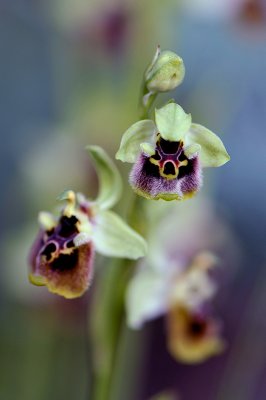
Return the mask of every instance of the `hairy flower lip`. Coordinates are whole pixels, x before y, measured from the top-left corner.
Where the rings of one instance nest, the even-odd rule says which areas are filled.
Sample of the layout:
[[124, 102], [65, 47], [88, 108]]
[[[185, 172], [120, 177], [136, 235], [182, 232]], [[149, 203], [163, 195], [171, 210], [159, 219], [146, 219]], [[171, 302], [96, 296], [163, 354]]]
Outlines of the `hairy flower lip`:
[[203, 362], [212, 356], [220, 354], [225, 349], [225, 343], [220, 335], [219, 322], [209, 315], [200, 314], [191, 312], [184, 308], [180, 307], [171, 309], [167, 316], [167, 335], [168, 349], [171, 355], [177, 360], [186, 364], [195, 364]]
[[32, 269], [29, 275], [30, 282], [36, 285], [45, 285], [50, 292], [58, 294], [66, 298], [71, 298], [80, 297], [89, 287], [93, 274], [94, 247], [91, 240], [83, 241], [79, 243], [75, 243], [75, 239], [80, 236], [82, 230], [86, 232], [91, 225], [88, 218], [84, 221], [82, 214], [78, 209], [70, 214], [71, 209], [68, 204], [66, 213], [64, 208], [57, 219], [57, 223], [52, 231], [40, 230], [35, 243], [34, 243], [30, 258], [31, 266]]
[[[136, 193], [148, 199], [181, 200], [192, 197], [198, 192], [202, 184], [202, 167], [218, 167], [227, 162], [230, 158], [221, 140], [211, 131], [198, 124], [192, 123], [190, 114], [186, 114], [182, 107], [175, 103], [169, 103], [161, 108], [155, 110], [155, 123], [151, 120], [143, 120], [134, 124], [124, 133], [116, 158], [122, 161], [134, 163], [129, 178], [129, 182]], [[159, 175], [166, 183], [159, 179]]]
[[97, 146], [88, 146], [88, 150], [98, 175], [99, 181], [99, 192], [95, 200], [89, 200], [81, 193], [77, 193], [68, 189], [59, 195], [58, 200], [65, 202], [59, 215], [55, 216], [51, 213], [43, 212], [39, 213], [39, 221], [41, 228], [31, 249], [29, 257], [30, 270], [29, 275], [30, 282], [37, 285], [46, 285], [49, 291], [68, 298], [80, 297], [89, 288], [94, 272], [94, 255], [95, 251], [107, 256], [133, 259], [137, 259], [144, 256], [147, 251], [147, 245], [144, 239], [132, 229], [117, 215], [109, 210], [119, 199], [122, 189], [121, 177], [117, 168], [112, 160], [103, 149]]
[[[172, 179], [167, 179], [164, 174], [162, 169], [160, 174], [159, 166], [149, 162], [149, 158], [142, 153], [140, 157], [133, 167], [130, 174], [129, 181], [134, 191], [148, 199], [181, 200], [191, 196], [195, 195], [201, 186], [202, 182], [202, 176], [199, 161], [196, 157], [194, 159], [188, 160], [188, 166], [180, 168], [174, 177], [169, 177]], [[189, 174], [185, 174], [187, 170]]]

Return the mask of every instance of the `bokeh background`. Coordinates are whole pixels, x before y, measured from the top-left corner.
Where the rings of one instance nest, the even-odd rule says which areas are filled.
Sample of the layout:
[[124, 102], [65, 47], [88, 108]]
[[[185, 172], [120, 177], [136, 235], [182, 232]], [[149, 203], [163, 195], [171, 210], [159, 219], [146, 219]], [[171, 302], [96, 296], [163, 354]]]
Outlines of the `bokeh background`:
[[[196, 121], [208, 127], [221, 136], [231, 156], [231, 161], [222, 168], [206, 175], [206, 188], [220, 215], [230, 228], [238, 253], [231, 271], [218, 303], [219, 313], [224, 322], [224, 335], [228, 344], [224, 354], [197, 366], [185, 366], [176, 362], [166, 351], [164, 324], [160, 318], [145, 328], [146, 341], [138, 390], [132, 399], [120, 394], [116, 400], [145, 400], [164, 390], [175, 390], [183, 400], [261, 400], [266, 398], [266, 253], [265, 249], [266, 217], [265, 209], [266, 191], [265, 179], [266, 169], [266, 5], [263, 0], [145, 0], [78, 0], [74, 2], [69, 0], [0, 0], [0, 152], [1, 202], [0, 257], [1, 261], [0, 310], [0, 398], [4, 400], [82, 400], [87, 398], [90, 384], [90, 350], [88, 342], [86, 316], [90, 293], [82, 299], [69, 302], [51, 295], [44, 290], [30, 286], [27, 279], [27, 253], [37, 229], [36, 217], [39, 210], [51, 210], [59, 193], [67, 187], [93, 196], [97, 189], [97, 182], [84, 148], [87, 144], [101, 144], [112, 156], [116, 151], [122, 134], [137, 118], [138, 93], [143, 71], [153, 55], [157, 45], [177, 52], [186, 64], [186, 76], [182, 85], [172, 95]], [[126, 180], [128, 168], [120, 165], [121, 171]], [[127, 207], [122, 201], [121, 210]], [[127, 378], [126, 366], [123, 379]]]

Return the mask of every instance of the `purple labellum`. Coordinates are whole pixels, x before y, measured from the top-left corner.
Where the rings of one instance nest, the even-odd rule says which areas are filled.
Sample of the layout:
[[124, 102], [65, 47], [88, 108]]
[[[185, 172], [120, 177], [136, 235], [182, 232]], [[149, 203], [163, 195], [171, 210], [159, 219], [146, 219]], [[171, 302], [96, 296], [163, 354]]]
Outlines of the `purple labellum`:
[[200, 188], [202, 181], [201, 169], [197, 155], [190, 159], [185, 156], [183, 142], [173, 142], [164, 140], [158, 134], [158, 139], [155, 150], [155, 154], [151, 156], [141, 153], [137, 161], [132, 168], [130, 176], [130, 184], [137, 193], [149, 199], [160, 199], [169, 200], [176, 199], [180, 200], [194, 195]]
[[44, 283], [51, 292], [59, 294], [67, 298], [73, 298], [81, 296], [87, 289], [92, 278], [93, 272], [94, 247], [92, 242], [86, 243], [76, 247], [74, 241], [75, 237], [80, 233], [79, 226], [79, 221], [77, 217], [73, 215], [69, 217], [63, 215], [60, 218], [57, 225], [49, 231], [40, 230], [36, 240], [32, 248], [30, 256], [30, 261], [32, 269], [32, 278], [33, 284], [35, 276]]
[[220, 353], [224, 348], [224, 343], [220, 335], [220, 324], [213, 318], [209, 315], [203, 315], [193, 312], [181, 307], [175, 307], [167, 314], [168, 342], [168, 348], [173, 357], [180, 361], [187, 363], [196, 363], [204, 361], [210, 357]]

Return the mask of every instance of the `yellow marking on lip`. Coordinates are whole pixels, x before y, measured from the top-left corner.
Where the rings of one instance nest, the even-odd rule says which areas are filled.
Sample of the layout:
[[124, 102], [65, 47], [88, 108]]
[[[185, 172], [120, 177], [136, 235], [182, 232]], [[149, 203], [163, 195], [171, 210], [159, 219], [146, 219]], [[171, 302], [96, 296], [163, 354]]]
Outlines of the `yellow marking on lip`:
[[[165, 164], [164, 162], [163, 168], [160, 168], [160, 165], [159, 167], [160, 175], [164, 178], [168, 180], [176, 179], [178, 177], [179, 173], [179, 168], [188, 165], [188, 161], [186, 160], [179, 162], [178, 167], [173, 163], [175, 170], [176, 171], [175, 174], [165, 174], [164, 171], [163, 173]], [[166, 162], [170, 162], [172, 161], [168, 161]]]
[[149, 160], [151, 163], [159, 167], [160, 168], [159, 160], [155, 160], [154, 158], [150, 157]]
[[[176, 166], [173, 160], [164, 160], [162, 168], [161, 165], [162, 159], [158, 160], [154, 159], [152, 156], [149, 159], [150, 163], [154, 165], [158, 166], [160, 176], [168, 180], [172, 180], [177, 178], [179, 174], [179, 169], [180, 167], [184, 167], [188, 165], [188, 160], [178, 161], [178, 166]], [[174, 165], [175, 173], [176, 174], [165, 174], [164, 171], [165, 163], [170, 162]]]
[[179, 168], [183, 166], [187, 166], [188, 164], [188, 160], [184, 160], [184, 161], [179, 162]]
[[28, 276], [29, 282], [36, 286], [45, 286], [46, 284], [46, 278], [42, 277], [43, 276], [38, 276], [31, 273]]

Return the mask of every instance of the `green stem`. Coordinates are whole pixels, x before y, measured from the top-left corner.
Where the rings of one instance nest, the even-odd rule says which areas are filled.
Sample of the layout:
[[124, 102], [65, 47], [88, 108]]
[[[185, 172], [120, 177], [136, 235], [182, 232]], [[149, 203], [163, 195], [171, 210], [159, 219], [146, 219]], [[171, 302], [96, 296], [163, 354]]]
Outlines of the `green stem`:
[[[127, 284], [131, 274], [132, 267], [134, 263], [128, 260], [116, 260], [104, 266], [96, 283], [96, 290], [93, 297], [93, 303], [90, 312], [90, 327], [94, 365], [93, 366], [92, 392], [90, 396], [90, 400], [106, 400], [111, 399], [111, 389], [114, 376], [115, 365], [119, 365], [116, 359], [117, 357], [120, 336], [125, 336], [124, 299]], [[143, 216], [143, 204], [142, 199], [138, 196], [134, 195], [128, 216], [129, 224], [137, 231], [145, 236], [146, 225]], [[148, 114], [157, 94], [152, 94], [145, 105], [142, 104], [141, 112], [144, 119], [148, 117]]]
[[[142, 98], [141, 96], [140, 105], [140, 120], [148, 118], [151, 108], [156, 98], [158, 93], [151, 93], [148, 98], [145, 105], [144, 105], [143, 101], [144, 95]], [[144, 94], [148, 94], [148, 91], [147, 93]]]
[[92, 350], [94, 354], [94, 365], [93, 388], [91, 399], [96, 400], [107, 400], [109, 396], [112, 378], [113, 368], [120, 329], [123, 317], [123, 302], [125, 282], [125, 273], [127, 261], [123, 260], [115, 260], [112, 264], [104, 267], [101, 276], [98, 277], [98, 282], [94, 296], [94, 301], [91, 313]]
[[149, 117], [150, 111], [158, 94], [158, 92], [153, 93], [149, 92], [149, 91], [146, 85], [145, 79], [144, 77], [141, 85], [139, 103], [139, 110], [140, 120], [145, 119]]
[[[115, 259], [108, 265], [103, 267], [96, 283], [96, 290], [93, 297], [93, 303], [90, 312], [90, 328], [92, 340], [92, 347], [94, 363], [93, 386], [92, 393], [89, 400], [106, 400], [110, 399], [111, 387], [113, 379], [120, 334], [124, 329], [124, 298], [127, 285], [134, 263], [133, 261], [121, 259]], [[138, 232], [144, 233], [145, 226], [143, 223], [144, 219], [142, 213], [142, 199], [134, 195], [131, 206], [131, 211], [128, 216], [128, 220]]]

